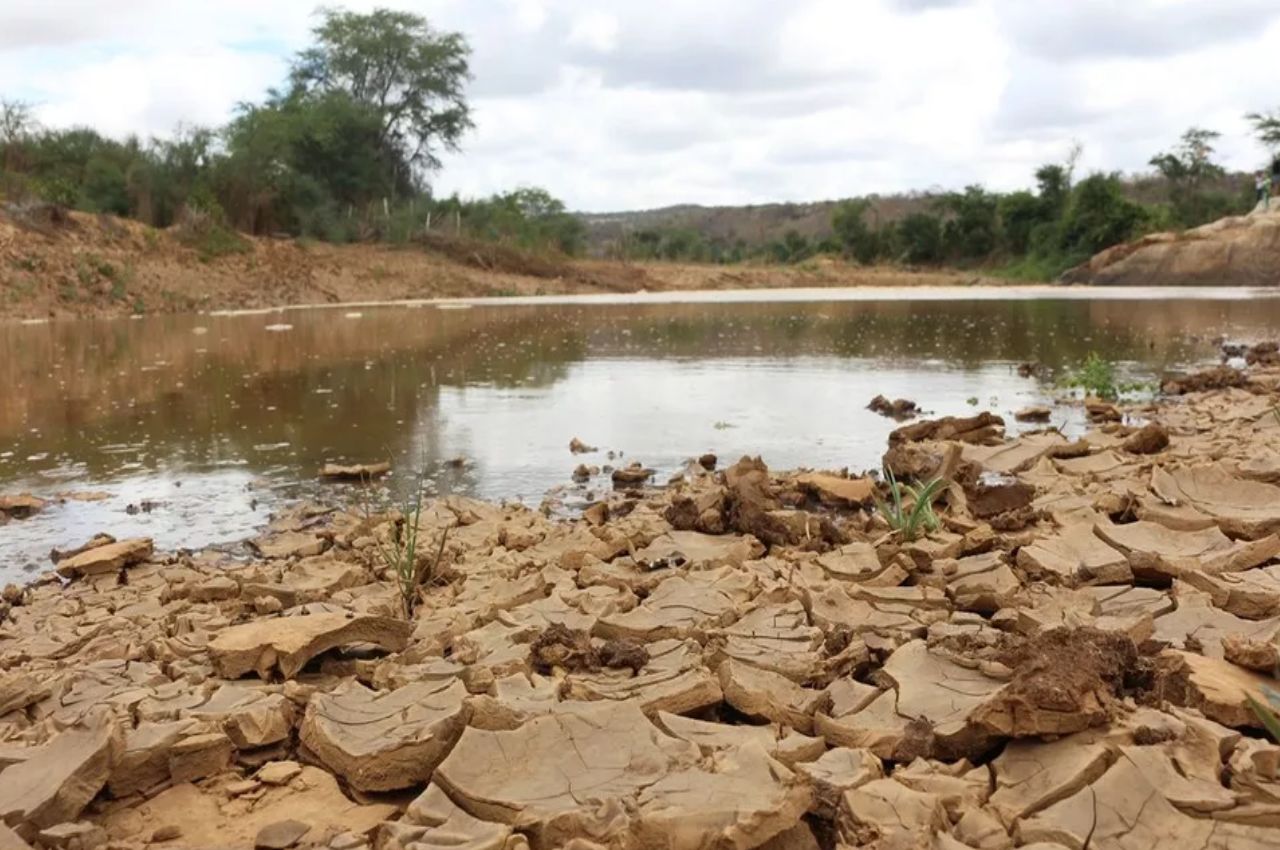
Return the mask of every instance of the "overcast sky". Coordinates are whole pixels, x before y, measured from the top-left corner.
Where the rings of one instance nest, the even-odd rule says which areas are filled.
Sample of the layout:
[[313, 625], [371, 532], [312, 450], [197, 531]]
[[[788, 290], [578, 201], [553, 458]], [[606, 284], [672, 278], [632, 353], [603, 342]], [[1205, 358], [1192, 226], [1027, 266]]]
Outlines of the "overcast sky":
[[[1083, 167], [1135, 172], [1193, 123], [1222, 131], [1221, 157], [1228, 166], [1252, 170], [1264, 157], [1242, 118], [1246, 111], [1280, 107], [1280, 0], [584, 0], [429, 0], [350, 3], [352, 10], [384, 5], [424, 13], [436, 26], [465, 32], [474, 49], [471, 95], [477, 127], [434, 180], [436, 191], [473, 195], [523, 185], [542, 185], [580, 211], [635, 209], [679, 203], [729, 204], [812, 200], [983, 183], [1002, 190], [1027, 185], [1036, 164], [1064, 158], [1074, 139], [1084, 144]], [[316, 0], [4, 0], [0, 5], [0, 95], [34, 101], [47, 125], [87, 124], [112, 135], [168, 133], [178, 122], [221, 124], [238, 101], [255, 99], [283, 77], [289, 56], [308, 41]]]

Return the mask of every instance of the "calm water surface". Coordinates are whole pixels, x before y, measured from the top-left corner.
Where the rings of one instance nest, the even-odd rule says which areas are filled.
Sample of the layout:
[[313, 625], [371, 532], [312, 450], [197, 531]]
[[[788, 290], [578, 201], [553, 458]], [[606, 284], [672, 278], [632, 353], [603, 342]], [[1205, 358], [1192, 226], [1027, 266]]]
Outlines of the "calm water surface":
[[[553, 488], [569, 510], [609, 483], [606, 476], [574, 488], [569, 477], [579, 460], [605, 466], [609, 449], [669, 474], [701, 452], [761, 454], [774, 467], [876, 468], [892, 423], [864, 409], [876, 393], [912, 398], [937, 415], [969, 413], [978, 405], [1006, 414], [1057, 394], [1051, 380], [1019, 378], [1016, 365], [1031, 360], [1062, 371], [1098, 351], [1136, 380], [1217, 359], [1216, 339], [1255, 340], [1280, 328], [1280, 299], [1246, 291], [957, 290], [768, 292], [353, 307], [244, 314], [0, 325], [0, 493], [106, 493], [100, 501], [69, 500], [30, 520], [0, 526], [0, 582], [47, 568], [50, 547], [76, 545], [96, 532], [151, 535], [164, 550], [241, 541], [287, 500], [336, 492], [315, 479], [323, 462], [393, 460], [403, 488], [410, 468], [425, 467], [433, 490], [537, 503]], [[571, 456], [566, 445], [575, 436], [602, 449], [597, 455]], [[1064, 407], [1054, 421], [1079, 429], [1076, 415]]]

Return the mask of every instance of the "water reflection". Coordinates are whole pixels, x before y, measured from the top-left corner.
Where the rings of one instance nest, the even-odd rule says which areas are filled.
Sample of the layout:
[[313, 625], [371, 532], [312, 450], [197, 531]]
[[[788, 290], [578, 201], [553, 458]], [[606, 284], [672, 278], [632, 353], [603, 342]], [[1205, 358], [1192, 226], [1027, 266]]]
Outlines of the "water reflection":
[[[74, 502], [31, 521], [0, 529], [0, 575], [99, 530], [153, 534], [161, 547], [194, 546], [243, 537], [277, 501], [313, 491], [315, 472], [324, 461], [393, 459], [399, 469], [422, 462], [439, 490], [535, 501], [550, 487], [567, 481], [575, 462], [565, 448], [572, 435], [666, 471], [702, 451], [762, 453], [772, 465], [875, 466], [891, 424], [863, 408], [876, 393], [910, 397], [937, 413], [965, 413], [972, 398], [1005, 412], [1044, 398], [1048, 388], [1016, 376], [1015, 364], [1032, 359], [1059, 368], [1098, 350], [1138, 377], [1214, 356], [1213, 337], [1261, 337], [1280, 320], [1280, 300], [1074, 300], [1040, 298], [997, 301], [928, 300], [508, 305], [439, 310], [436, 306], [373, 308], [227, 316], [159, 317], [136, 321], [61, 322], [43, 325], [0, 325], [0, 491], [107, 490], [112, 499], [88, 506]], [[146, 497], [165, 503], [151, 514], [127, 516], [123, 506]]]

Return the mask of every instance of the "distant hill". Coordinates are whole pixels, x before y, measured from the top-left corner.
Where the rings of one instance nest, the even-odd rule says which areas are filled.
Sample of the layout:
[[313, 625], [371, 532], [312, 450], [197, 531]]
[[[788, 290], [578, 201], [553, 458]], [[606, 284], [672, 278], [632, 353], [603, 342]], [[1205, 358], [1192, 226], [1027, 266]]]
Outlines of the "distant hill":
[[[804, 203], [778, 203], [738, 206], [706, 206], [687, 204], [649, 210], [580, 214], [587, 227], [587, 254], [598, 257], [608, 255], [624, 236], [647, 230], [690, 230], [700, 234], [709, 241], [721, 241], [731, 244], [740, 239], [751, 248], [779, 239], [791, 229], [812, 240], [819, 240], [831, 234], [831, 215], [840, 200], [824, 200]], [[932, 211], [935, 200], [946, 192], [940, 189], [934, 191], [866, 197], [872, 204], [868, 220], [875, 225], [895, 221], [914, 212]], [[1131, 200], [1151, 205], [1168, 199], [1168, 184], [1161, 176], [1137, 175], [1125, 179], [1126, 193]], [[1252, 177], [1244, 173], [1233, 173], [1220, 178], [1206, 189], [1236, 193], [1252, 186]]]

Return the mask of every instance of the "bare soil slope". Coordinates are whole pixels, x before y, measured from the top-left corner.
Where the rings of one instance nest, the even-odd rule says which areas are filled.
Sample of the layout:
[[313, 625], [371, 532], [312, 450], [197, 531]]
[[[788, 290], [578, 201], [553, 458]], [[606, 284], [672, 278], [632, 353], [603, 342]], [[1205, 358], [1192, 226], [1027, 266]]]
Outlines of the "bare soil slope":
[[173, 230], [156, 230], [131, 220], [70, 212], [34, 220], [0, 212], [0, 317], [41, 317], [51, 315], [119, 315], [134, 312], [187, 312], [199, 310], [426, 298], [781, 287], [955, 285], [998, 282], [962, 272], [917, 272], [895, 269], [869, 269], [826, 259], [799, 267], [642, 264], [540, 257], [509, 248], [461, 240], [439, 240], [404, 247], [368, 244], [340, 246], [292, 240], [245, 238], [245, 251], [210, 258], [184, 243]]

